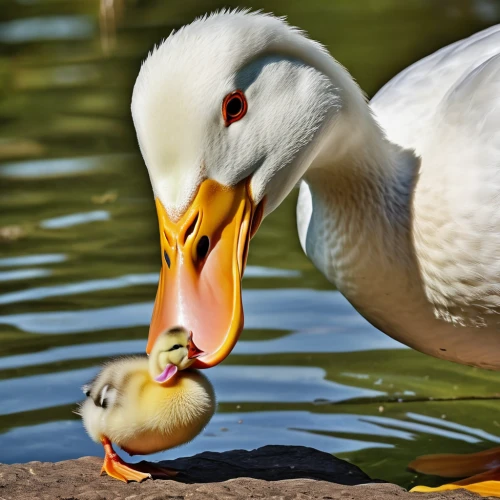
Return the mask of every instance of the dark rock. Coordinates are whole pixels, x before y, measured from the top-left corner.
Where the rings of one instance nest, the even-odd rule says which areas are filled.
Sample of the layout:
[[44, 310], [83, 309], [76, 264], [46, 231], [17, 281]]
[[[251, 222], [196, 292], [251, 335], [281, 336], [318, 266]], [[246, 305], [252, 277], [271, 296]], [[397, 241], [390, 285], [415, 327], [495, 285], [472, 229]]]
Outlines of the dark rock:
[[330, 454], [311, 448], [299, 446], [265, 446], [251, 451], [237, 450], [222, 453], [205, 452], [195, 456], [160, 462], [162, 466], [174, 469], [181, 473], [174, 479], [186, 483], [209, 483], [226, 481], [230, 479], [244, 477], [272, 481], [301, 478], [314, 479], [332, 482], [345, 485], [354, 485], [375, 482], [357, 467]]

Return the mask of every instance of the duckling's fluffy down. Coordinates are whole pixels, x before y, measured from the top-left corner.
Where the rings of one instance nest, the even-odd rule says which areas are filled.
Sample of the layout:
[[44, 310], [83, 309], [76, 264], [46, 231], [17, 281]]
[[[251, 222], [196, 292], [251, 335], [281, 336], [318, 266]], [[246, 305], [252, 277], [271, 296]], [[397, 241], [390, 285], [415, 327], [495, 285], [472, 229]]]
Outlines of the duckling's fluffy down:
[[210, 383], [200, 372], [189, 370], [180, 371], [167, 385], [161, 385], [151, 379], [148, 369], [148, 359], [144, 357], [124, 358], [108, 363], [86, 390], [87, 398], [80, 407], [79, 412], [83, 419], [84, 426], [92, 439], [98, 443], [103, 436], [132, 454], [147, 454], [171, 448], [190, 441], [207, 425], [215, 410], [215, 395]]

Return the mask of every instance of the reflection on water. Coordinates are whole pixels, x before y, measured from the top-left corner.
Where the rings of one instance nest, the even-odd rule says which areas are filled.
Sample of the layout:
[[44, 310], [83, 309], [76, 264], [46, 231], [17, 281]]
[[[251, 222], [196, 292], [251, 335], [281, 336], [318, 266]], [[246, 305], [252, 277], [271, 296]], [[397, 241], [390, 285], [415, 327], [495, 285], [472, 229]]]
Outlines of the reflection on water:
[[59, 229], [92, 222], [99, 221], [106, 221], [110, 219], [110, 215], [107, 211], [101, 210], [91, 211], [91, 212], [71, 214], [69, 215], [43, 220], [40, 224], [41, 227], [47, 229]]
[[0, 42], [7, 43], [22, 43], [39, 41], [44, 40], [70, 40], [90, 38], [95, 33], [95, 22], [91, 17], [75, 16], [44, 16], [15, 20], [0, 24]]
[[[79, 283], [64, 284], [60, 285], [43, 287], [33, 287], [29, 289], [0, 295], [0, 304], [5, 304], [21, 302], [31, 300], [37, 300], [49, 297], [65, 296], [83, 293], [127, 287], [138, 285], [156, 285], [158, 282], [158, 273], [147, 273], [143, 274], [128, 275], [101, 280], [92, 280]], [[266, 277], [268, 278], [277, 277], [301, 276], [299, 272], [282, 269], [264, 268], [259, 266], [248, 266], [245, 272], [245, 278]], [[35, 269], [25, 270], [0, 272], [0, 281], [2, 275], [12, 274], [14, 279], [21, 279], [35, 276], [39, 273], [46, 275], [50, 274], [50, 270], [46, 269]], [[99, 217], [94, 216], [85, 220], [90, 222], [98, 220], [103, 220]], [[152, 312], [152, 304], [145, 324], [147, 325]], [[68, 227], [74, 224], [65, 224], [56, 227]], [[49, 227], [46, 223], [44, 227]]]
[[40, 254], [38, 255], [27, 255], [3, 258], [0, 258], [0, 267], [6, 267], [25, 266], [38, 265], [58, 263], [62, 262], [66, 260], [66, 254]]
[[[273, 444], [310, 446], [329, 453], [334, 448], [338, 453], [365, 448], [390, 448], [390, 445], [363, 441], [363, 437], [392, 437], [409, 440], [413, 434], [392, 430], [385, 431], [382, 427], [364, 422], [356, 415], [317, 416], [308, 412], [289, 412], [217, 413], [200, 437], [181, 448], [172, 450], [168, 454], [162, 453], [151, 455], [147, 459], [158, 460], [170, 459], [193, 454], [208, 450], [215, 451], [225, 451], [229, 449], [252, 449], [269, 444], [271, 435]], [[58, 460], [75, 456], [69, 450], [78, 450], [82, 456], [102, 454], [101, 447], [90, 440], [79, 422], [62, 421], [62, 422], [41, 424], [27, 428], [25, 433], [15, 429], [4, 434], [3, 442], [12, 452], [9, 458], [13, 463], [24, 460], [25, 454], [29, 454], [31, 460]], [[316, 434], [315, 431], [325, 431], [334, 432], [342, 429], [347, 429], [359, 434], [359, 439], [352, 439]], [[129, 457], [123, 454], [131, 463], [141, 461], [142, 457]]]
[[[101, 48], [97, 1], [23, 2], [3, 0], [0, 28], [0, 325], [0, 461], [57, 460], [102, 452], [87, 436], [73, 411], [82, 396], [80, 387], [93, 377], [106, 357], [144, 353], [160, 263], [156, 216], [148, 177], [135, 141], [129, 108], [132, 85], [146, 51], [180, 24], [222, 5], [206, 0], [194, 6], [147, 0], [127, 2], [114, 47]], [[303, 255], [296, 236], [293, 193], [264, 223], [252, 245], [244, 282], [245, 331], [230, 358], [207, 373], [214, 384], [219, 402], [218, 412], [203, 434], [190, 444], [152, 458], [171, 458], [207, 450], [248, 449], [267, 444], [294, 444], [311, 446], [349, 458], [372, 475], [410, 486], [417, 478], [406, 470], [406, 464], [418, 454], [448, 451], [477, 451], [499, 441], [498, 375], [437, 361], [409, 350], [373, 328], [326, 282]], [[257, 6], [284, 15], [323, 42], [371, 95], [396, 72], [438, 47], [499, 21], [500, 13], [491, 1], [438, 2], [389, 0], [382, 3], [314, 0], [308, 3], [264, 0]]]
[[0, 281], [26, 280], [48, 276], [51, 274], [51, 271], [47, 269], [34, 269], [26, 269], [7, 271], [0, 271]]
[[[321, 398], [327, 398], [331, 403], [349, 399], [382, 396], [383, 392], [366, 389], [346, 386], [325, 379], [325, 370], [316, 367], [258, 366], [240, 366], [217, 366], [210, 371], [210, 379], [214, 386], [219, 403], [240, 402], [242, 392], [245, 396], [245, 402], [275, 403], [294, 403], [311, 402]], [[0, 397], [3, 415], [14, 414], [47, 407], [77, 403], [83, 398], [81, 388], [86, 383], [93, 379], [98, 374], [98, 367], [17, 378], [0, 381]]]
[[9, 163], [0, 167], [0, 176], [14, 178], [39, 178], [55, 176], [67, 176], [73, 174], [79, 174], [103, 167], [112, 159], [117, 159], [110, 155], [106, 156], [96, 157], [70, 158], [54, 159]]

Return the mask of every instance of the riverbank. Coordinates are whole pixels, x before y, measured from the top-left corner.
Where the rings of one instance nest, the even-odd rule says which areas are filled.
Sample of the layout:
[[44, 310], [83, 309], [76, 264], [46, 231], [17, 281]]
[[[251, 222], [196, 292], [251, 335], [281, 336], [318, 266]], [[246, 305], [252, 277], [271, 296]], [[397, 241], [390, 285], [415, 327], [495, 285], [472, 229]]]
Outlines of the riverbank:
[[267, 446], [253, 451], [236, 450], [222, 453], [206, 452], [195, 456], [162, 462], [162, 465], [180, 471], [175, 480], [148, 480], [140, 484], [136, 483], [125, 484], [107, 477], [98, 476], [103, 459], [96, 457], [87, 457], [55, 463], [33, 462], [9, 465], [0, 464], [0, 499], [47, 500], [124, 500], [197, 499], [220, 500], [258, 498], [291, 500], [296, 499], [388, 500], [423, 499], [428, 500], [449, 499], [460, 500], [480, 498], [466, 491], [425, 494], [411, 494], [396, 485], [372, 480], [358, 468], [329, 454], [305, 447], [281, 446]]

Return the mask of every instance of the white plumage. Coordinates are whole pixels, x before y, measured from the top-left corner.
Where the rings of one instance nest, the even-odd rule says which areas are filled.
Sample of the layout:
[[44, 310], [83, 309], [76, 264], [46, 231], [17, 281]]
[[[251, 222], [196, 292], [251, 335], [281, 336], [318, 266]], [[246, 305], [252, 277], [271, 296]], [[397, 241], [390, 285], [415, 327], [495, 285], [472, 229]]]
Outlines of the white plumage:
[[[230, 187], [250, 176], [254, 204], [266, 197], [266, 215], [277, 206], [301, 178], [297, 213], [299, 237], [305, 252], [366, 319], [391, 336], [419, 350], [442, 358], [489, 368], [500, 368], [500, 93], [500, 30], [499, 26], [447, 47], [407, 69], [386, 85], [369, 105], [348, 73], [321, 46], [275, 17], [245, 12], [222, 12], [198, 20], [172, 35], [151, 54], [143, 66], [134, 89], [132, 111], [141, 147], [155, 193], [173, 221], [187, 209], [203, 179], [211, 178]], [[245, 91], [249, 113], [240, 121], [224, 129], [220, 111], [223, 97], [238, 87]]]
[[500, 27], [494, 27], [441, 50], [409, 68], [382, 89], [370, 103], [390, 139], [406, 147], [413, 147], [421, 158], [418, 182], [414, 191], [413, 210], [413, 241], [427, 298], [433, 304], [436, 315], [459, 325], [498, 329], [500, 307], [500, 40]]

